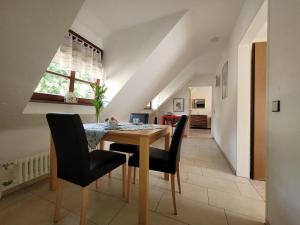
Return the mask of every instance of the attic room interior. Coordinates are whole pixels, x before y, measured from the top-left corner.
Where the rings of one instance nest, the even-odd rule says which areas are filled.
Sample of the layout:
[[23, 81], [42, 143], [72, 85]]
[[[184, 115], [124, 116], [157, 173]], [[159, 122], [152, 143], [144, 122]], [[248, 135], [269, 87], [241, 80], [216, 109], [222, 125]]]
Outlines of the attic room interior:
[[300, 165], [300, 107], [299, 103], [300, 89], [299, 63], [300, 53], [300, 2], [296, 0], [146, 0], [95, 0], [29, 1], [3, 0], [0, 9], [1, 74], [0, 82], [0, 225], [120, 225], [147, 225], [152, 224], [169, 225], [300, 225]]

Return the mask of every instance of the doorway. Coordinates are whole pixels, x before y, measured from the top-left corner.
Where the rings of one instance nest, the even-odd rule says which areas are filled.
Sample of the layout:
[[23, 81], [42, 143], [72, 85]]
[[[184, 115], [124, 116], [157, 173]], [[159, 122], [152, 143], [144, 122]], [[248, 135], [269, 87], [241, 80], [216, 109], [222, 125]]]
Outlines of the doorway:
[[267, 42], [257, 42], [252, 44], [251, 80], [251, 125], [250, 152], [251, 156], [250, 161], [250, 178], [252, 179], [265, 181], [266, 177], [266, 160], [267, 138], [267, 132], [266, 128], [267, 122], [266, 123], [267, 117], [267, 85], [266, 81], [267, 53]]
[[211, 137], [211, 126], [212, 104], [212, 86], [200, 86], [198, 87], [189, 87], [189, 132], [188, 136], [191, 137]]

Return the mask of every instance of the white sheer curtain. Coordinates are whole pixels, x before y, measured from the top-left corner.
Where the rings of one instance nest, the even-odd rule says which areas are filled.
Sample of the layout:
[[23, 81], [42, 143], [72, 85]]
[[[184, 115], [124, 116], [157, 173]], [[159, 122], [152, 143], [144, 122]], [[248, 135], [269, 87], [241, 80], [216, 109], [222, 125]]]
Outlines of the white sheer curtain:
[[64, 42], [60, 46], [53, 59], [52, 62], [57, 63], [61, 69], [68, 70], [73, 70], [85, 74], [89, 74], [95, 78], [102, 80], [104, 79], [101, 52], [93, 47], [84, 42], [71, 34], [67, 34], [64, 38]]

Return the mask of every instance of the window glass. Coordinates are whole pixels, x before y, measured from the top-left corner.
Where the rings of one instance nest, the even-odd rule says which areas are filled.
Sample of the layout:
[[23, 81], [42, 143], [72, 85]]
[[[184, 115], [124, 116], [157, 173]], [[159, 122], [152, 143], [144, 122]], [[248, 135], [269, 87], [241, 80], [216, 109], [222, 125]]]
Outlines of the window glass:
[[75, 80], [74, 87], [74, 93], [76, 97], [88, 99], [92, 99], [94, 98], [94, 94], [93, 90], [90, 85], [90, 84], [78, 81]]
[[59, 76], [51, 74], [46, 72], [43, 76], [40, 82], [35, 91], [35, 92], [39, 93], [43, 93], [50, 94], [59, 95], [63, 96], [68, 91], [69, 85], [69, 80], [70, 79]]
[[75, 74], [75, 78], [78, 79], [90, 82], [96, 82], [96, 78], [91, 74], [87, 73], [83, 73], [77, 72]]
[[49, 71], [50, 71], [60, 74], [67, 76], [70, 76], [70, 71], [65, 70], [60, 68], [59, 64], [54, 62], [51, 62], [48, 68], [46, 69]]

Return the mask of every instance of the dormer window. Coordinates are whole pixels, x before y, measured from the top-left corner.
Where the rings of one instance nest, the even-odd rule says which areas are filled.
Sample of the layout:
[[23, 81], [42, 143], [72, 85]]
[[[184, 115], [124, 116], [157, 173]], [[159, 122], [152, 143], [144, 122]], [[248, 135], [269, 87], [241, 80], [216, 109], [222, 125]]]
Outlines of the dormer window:
[[32, 96], [31, 101], [54, 102], [64, 102], [65, 95], [71, 93], [77, 98], [79, 104], [90, 104], [90, 99], [93, 99], [94, 94], [90, 84], [95, 82], [99, 83], [104, 82], [105, 77], [104, 76], [102, 62], [103, 54], [103, 50], [93, 44], [73, 31], [69, 30], [68, 34], [65, 36], [63, 44], [61, 45], [44, 74]]

